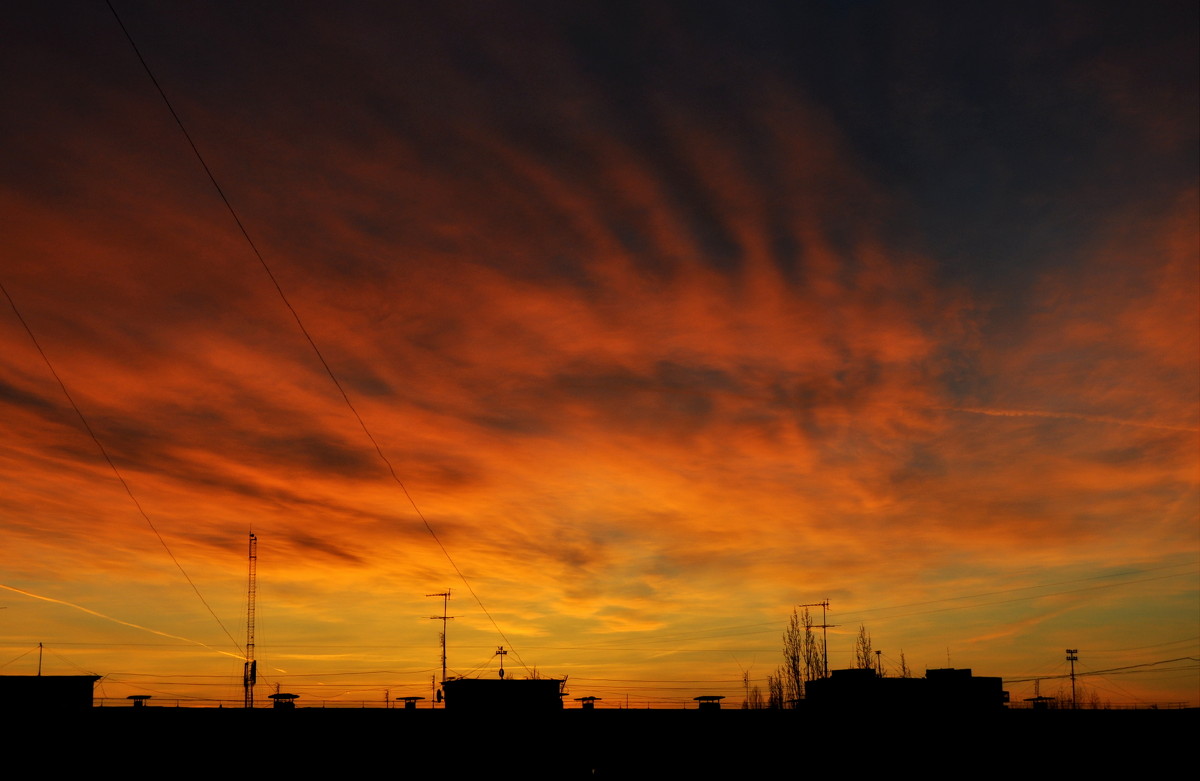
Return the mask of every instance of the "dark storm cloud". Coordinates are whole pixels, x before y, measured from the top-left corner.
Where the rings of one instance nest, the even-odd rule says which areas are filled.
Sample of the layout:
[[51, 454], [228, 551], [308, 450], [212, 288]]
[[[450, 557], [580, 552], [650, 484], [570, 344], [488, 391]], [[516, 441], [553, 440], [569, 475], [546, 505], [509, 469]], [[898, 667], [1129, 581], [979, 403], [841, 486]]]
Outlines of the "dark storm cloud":
[[[1146, 7], [1124, 4], [1016, 3], [993, 5], [865, 4], [846, 14], [828, 15], [832, 33], [825, 37], [839, 49], [795, 47], [801, 68], [815, 66], [814, 57], [824, 60], [822, 78], [810, 81], [813, 93], [830, 108], [872, 168], [911, 198], [923, 239], [948, 271], [988, 285], [1018, 283], [1034, 267], [1078, 262], [1069, 249], [1106, 220], [1123, 217], [1123, 193], [1135, 188], [1153, 201], [1174, 197], [1174, 189], [1194, 179], [1196, 150], [1185, 152], [1194, 164], [1177, 167], [1152, 140], [1158, 122], [1175, 114], [1189, 127], [1180, 135], [1195, 138], [1195, 112], [1176, 113], [1196, 92], [1194, 3], [1169, 2]], [[1112, 91], [1144, 95], [1144, 111], [1113, 111]]]

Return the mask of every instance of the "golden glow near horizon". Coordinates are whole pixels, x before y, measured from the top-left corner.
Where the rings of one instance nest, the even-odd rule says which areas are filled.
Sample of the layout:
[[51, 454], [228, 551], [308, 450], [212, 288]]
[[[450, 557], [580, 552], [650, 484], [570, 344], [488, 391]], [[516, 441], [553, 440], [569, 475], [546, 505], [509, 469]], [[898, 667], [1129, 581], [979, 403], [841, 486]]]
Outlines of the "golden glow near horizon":
[[[1079, 649], [1079, 671], [1135, 669], [1083, 679], [1103, 701], [1200, 703], [1200, 335], [1196, 182], [1176, 173], [1195, 157], [1194, 119], [1168, 99], [1120, 89], [1104, 72], [1151, 78], [1112, 52], [1062, 64], [1049, 83], [1061, 111], [1037, 130], [1078, 142], [1080, 163], [1047, 141], [942, 125], [952, 98], [930, 87], [928, 103], [889, 105], [896, 132], [883, 141], [849, 108], [733, 39], [721, 75], [701, 68], [709, 49], [683, 35], [655, 58], [591, 51], [551, 19], [525, 19], [520, 35], [494, 35], [460, 17], [379, 20], [413, 38], [382, 43], [360, 8], [331, 24], [298, 11], [284, 36], [264, 27], [143, 9], [127, 20], [261, 251], [400, 479], [496, 623], [475, 602], [352, 417], [107, 17], [16, 22], [26, 40], [8, 56], [32, 65], [7, 108], [2, 282], [152, 522], [224, 626], [210, 617], [88, 437], [6, 300], [0, 313], [1, 674], [33, 674], [39, 641], [47, 674], [102, 673], [97, 695], [239, 701], [244, 623], [246, 531], [259, 535], [257, 653], [261, 685], [301, 694], [301, 705], [427, 695], [440, 666], [434, 591], [453, 588], [448, 639], [452, 674], [495, 674], [495, 647], [512, 646], [505, 667], [568, 677], [572, 696], [600, 695], [603, 705], [680, 706], [705, 693], [742, 700], [744, 672], [765, 690], [792, 605], [831, 599], [830, 667], [850, 666], [860, 623], [892, 669], [955, 666], [1013, 679], [1013, 699], [1056, 690], [1066, 647]], [[1104, 108], [1106, 134], [1070, 136], [1096, 123], [1070, 100]], [[197, 35], [224, 47], [191, 51]], [[605, 40], [627, 39], [594, 19]]]

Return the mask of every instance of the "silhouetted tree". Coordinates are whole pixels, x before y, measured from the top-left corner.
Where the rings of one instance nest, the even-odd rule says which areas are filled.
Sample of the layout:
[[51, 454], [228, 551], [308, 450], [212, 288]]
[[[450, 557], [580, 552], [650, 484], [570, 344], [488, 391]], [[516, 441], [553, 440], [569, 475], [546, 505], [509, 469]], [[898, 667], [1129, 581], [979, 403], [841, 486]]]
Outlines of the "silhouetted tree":
[[[1099, 693], [1094, 689], [1082, 683], [1077, 683], [1074, 705], [1075, 709], [1081, 710], [1085, 709], [1094, 710], [1111, 708], [1111, 702], [1102, 701]], [[1070, 687], [1061, 685], [1056, 695], [1055, 708], [1067, 710], [1073, 708], [1072, 693]]]
[[745, 696], [742, 705], [742, 709], [762, 709], [766, 707], [760, 687], [756, 684], [751, 688], [749, 680], [748, 671], [743, 671], [743, 681]]
[[[783, 649], [784, 663], [781, 669], [783, 696], [785, 702], [798, 700], [803, 697], [805, 677], [804, 628], [803, 620], [797, 609], [794, 608], [783, 636]], [[807, 617], [807, 608], [805, 608], [805, 617]]]
[[904, 652], [901, 649], [900, 656], [900, 678], [912, 678], [911, 670], [907, 664]]
[[780, 690], [779, 699], [783, 705], [806, 697], [806, 683], [824, 676], [825, 662], [820, 643], [814, 632], [813, 618], [807, 607], [794, 607], [782, 639], [784, 663], [777, 668], [774, 678]]
[[860, 630], [856, 641], [855, 658], [855, 667], [860, 668], [873, 669], [875, 665], [875, 659], [872, 651], [871, 638], [864, 625], [860, 625]]
[[827, 666], [822, 647], [813, 631], [813, 619], [806, 606], [800, 616], [803, 629], [803, 658], [805, 683], [824, 677]]
[[767, 707], [771, 709], [781, 709], [784, 705], [784, 700], [782, 678], [782, 667], [776, 669], [775, 675], [768, 674], [767, 680], [768, 688], [768, 696]]
[[806, 695], [805, 687], [808, 682], [823, 677], [825, 666], [820, 644], [814, 632], [813, 620], [808, 608], [794, 608], [783, 636], [783, 647], [784, 663], [777, 671], [783, 691], [782, 696], [783, 701], [802, 699]]

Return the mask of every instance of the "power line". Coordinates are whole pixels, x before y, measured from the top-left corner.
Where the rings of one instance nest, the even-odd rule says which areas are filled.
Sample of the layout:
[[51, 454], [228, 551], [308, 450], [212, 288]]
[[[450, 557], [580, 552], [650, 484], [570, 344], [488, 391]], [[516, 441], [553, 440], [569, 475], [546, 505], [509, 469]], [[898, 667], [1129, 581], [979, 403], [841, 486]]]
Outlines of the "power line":
[[418, 506], [351, 400], [343, 385], [334, 372], [284, 291], [276, 276], [253, 240], [244, 224], [143, 56], [110, 0], [105, 1], [134, 52], [230, 215], [304, 337], [382, 462], [449, 563], [497, 632], [505, 641], [522, 667], [527, 667], [467, 579]]
[[166, 552], [204, 606], [236, 648], [241, 653], [242, 649], [216, 614], [174, 554], [134, 494], [131, 488], [97, 435], [79, 406], [70, 393], [6, 288], [0, 282], [0, 288], [22, 326], [70, 405], [80, 420], [85, 430], [96, 446], [134, 505]]
[[[1020, 683], [1041, 680], [1068, 679], [1074, 677], [1087, 677], [1120, 674], [1128, 674], [1148, 672], [1171, 671], [1194, 669], [1200, 665], [1200, 657], [1178, 657], [1177, 658], [1097, 670], [1020, 678], [1004, 679], [1005, 683]], [[1161, 665], [1178, 663], [1179, 662], [1189, 662], [1198, 663], [1176, 668], [1142, 669], [1145, 668], [1156, 668]]]

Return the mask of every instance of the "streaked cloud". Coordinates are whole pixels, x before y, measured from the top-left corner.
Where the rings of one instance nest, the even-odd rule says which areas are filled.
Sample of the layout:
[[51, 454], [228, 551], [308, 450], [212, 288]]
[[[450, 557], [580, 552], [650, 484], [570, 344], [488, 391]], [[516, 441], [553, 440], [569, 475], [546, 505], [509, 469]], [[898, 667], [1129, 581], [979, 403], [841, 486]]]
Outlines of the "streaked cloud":
[[[783, 10], [689, 15], [669, 4], [618, 21], [593, 9], [507, 14], [353, 8], [333, 19], [303, 6], [277, 25], [151, 7], [130, 12], [149, 56], [274, 273], [417, 506], [506, 635], [553, 649], [534, 663], [611, 677], [666, 678], [651, 657], [683, 676], [749, 645], [765, 677], [779, 632], [744, 637], [728, 627], [784, 625], [790, 605], [830, 597], [839, 614], [1171, 561], [1196, 553], [1198, 387], [1196, 188], [1183, 171], [1196, 131], [1171, 101], [1113, 83], [1105, 73], [1147, 84], [1160, 78], [1175, 41], [1158, 66], [1098, 40], [1062, 55], [1056, 42], [1090, 35], [1061, 19], [1023, 49], [959, 19], [979, 40], [977, 56], [950, 40], [906, 59], [914, 41], [880, 51], [853, 37], [872, 26], [852, 9], [827, 25], [844, 50], [821, 78], [782, 32], [798, 22]], [[82, 19], [42, 28], [10, 56], [25, 62], [52, 48], [63, 53], [44, 74], [17, 85], [25, 111], [6, 110], [11, 164], [0, 193], [6, 239], [4, 283], [152, 520], [232, 625], [244, 611], [244, 533], [260, 535], [264, 654], [276, 641], [297, 676], [362, 655], [321, 651], [321, 644], [394, 646], [405, 670], [432, 668], [437, 634], [426, 592], [456, 588], [458, 659], [501, 643], [377, 455], [138, 73], [104, 32]], [[5, 582], [116, 615], [119, 601], [183, 637], [212, 632], [77, 422], [17, 322], [0, 317], [0, 522], [9, 541]], [[981, 672], [1057, 653], [1063, 621], [1098, 645], [1129, 622], [1133, 599], [991, 606], [906, 627], [882, 614], [876, 642], [939, 665], [949, 644], [968, 648]], [[1195, 578], [1144, 585], [1163, 617], [1147, 634], [1166, 637], [1194, 618]], [[649, 649], [594, 657], [579, 648], [604, 642]], [[6, 640], [16, 644], [42, 626], [71, 627], [43, 614]], [[1121, 153], [1140, 162], [1136, 187], [1108, 189], [1128, 168]], [[912, 11], [887, 10], [900, 29], [920, 21]], [[1062, 140], [1079, 140], [1076, 161], [1062, 155]], [[221, 59], [197, 40], [225, 40]], [[1094, 120], [1093, 101], [1118, 108]], [[1013, 111], [1002, 133], [988, 121]]]

